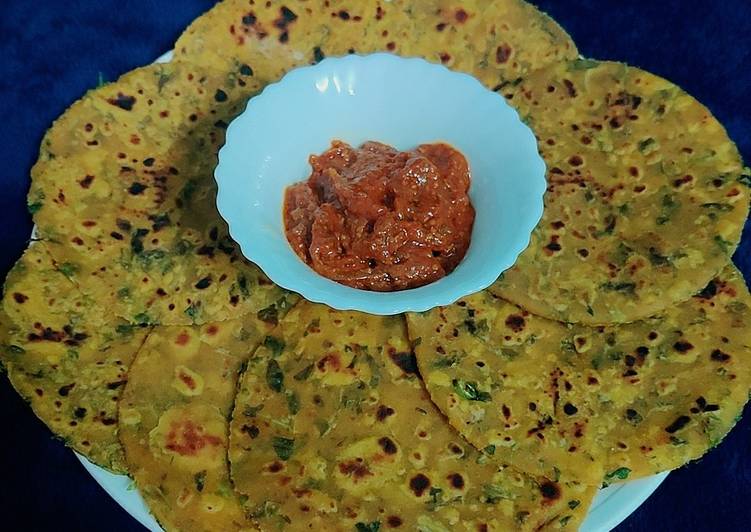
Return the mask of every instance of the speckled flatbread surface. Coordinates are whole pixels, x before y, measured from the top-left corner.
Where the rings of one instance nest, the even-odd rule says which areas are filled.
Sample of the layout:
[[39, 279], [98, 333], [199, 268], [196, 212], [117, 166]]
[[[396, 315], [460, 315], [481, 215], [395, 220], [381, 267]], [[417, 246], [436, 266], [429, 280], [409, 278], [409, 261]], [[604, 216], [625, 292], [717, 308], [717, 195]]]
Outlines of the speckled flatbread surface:
[[[298, 298], [273, 285], [255, 265], [246, 262], [228, 235], [228, 228], [214, 207], [216, 191], [213, 170], [226, 126], [252, 96], [292, 67], [347, 53], [357, 42], [363, 52], [380, 50], [424, 57], [463, 70], [475, 70], [489, 87], [501, 86], [541, 66], [577, 55], [572, 41], [553, 21], [523, 1], [455, 4], [435, 1], [427, 9], [412, 2], [366, 3], [293, 2], [248, 8], [247, 2], [224, 1], [194, 23], [177, 42], [174, 61], [135, 69], [114, 82], [93, 88], [58, 118], [42, 140], [39, 159], [33, 168], [28, 203], [40, 241], [26, 262], [39, 272], [26, 271], [9, 279], [4, 304], [8, 312], [5, 362], [17, 386], [50, 426], [95, 462], [117, 470], [123, 470], [113, 426], [107, 426], [100, 438], [76, 437], [88, 423], [57, 410], [85, 411], [67, 405], [73, 402], [27, 386], [31, 375], [42, 373], [31, 361], [52, 369], [55, 384], [84, 367], [88, 358], [106, 367], [112, 341], [122, 341], [122, 354], [112, 355], [112, 382], [125, 382], [127, 369], [148, 327], [204, 324], [248, 315], [274, 325]], [[53, 350], [49, 339], [36, 340], [29, 348], [35, 356], [19, 357], [32, 335], [67, 335], [67, 331], [80, 339], [63, 338]], [[96, 417], [114, 425], [118, 387], [106, 393], [107, 405]], [[76, 390], [90, 390], [105, 374], [100, 370], [95, 377], [81, 372]], [[15, 299], [27, 297], [34, 303], [23, 305]], [[101, 455], [97, 441], [111, 450]], [[35, 286], [18, 291], [17, 283]]]
[[295, 307], [249, 361], [237, 394], [231, 426], [229, 455], [234, 486], [244, 496], [249, 513], [263, 530], [375, 530], [393, 528], [433, 530], [497, 530], [577, 527], [595, 489], [578, 484], [573, 476], [526, 476], [495, 461], [491, 450], [484, 454], [475, 450], [445, 423], [429, 399], [418, 376], [403, 317], [377, 317], [359, 313], [335, 311], [324, 306], [304, 302]]
[[56, 269], [43, 243], [36, 242], [31, 245], [10, 273], [5, 284], [2, 310], [0, 314], [0, 358], [14, 387], [31, 406], [35, 413], [65, 443], [95, 463], [115, 472], [126, 472], [121, 446], [116, 435], [117, 403], [127, 378], [127, 370], [148, 331], [147, 327], [131, 324], [100, 312], [93, 300], [83, 296], [65, 275]]
[[[679, 467], [715, 446], [734, 425], [751, 388], [748, 292], [739, 273], [728, 263], [748, 213], [748, 175], [732, 142], [708, 110], [673, 84], [641, 70], [620, 64], [579, 59], [572, 39], [550, 18], [522, 0], [263, 1], [225, 0], [194, 22], [177, 41], [172, 63], [142, 67], [87, 93], [58, 119], [43, 139], [28, 198], [38, 237], [7, 278], [0, 315], [0, 358], [14, 386], [53, 432], [92, 461], [115, 472], [130, 473], [154, 515], [166, 530], [326, 529], [371, 532], [387, 529], [453, 530], [576, 529], [584, 519], [597, 486]], [[515, 267], [489, 289], [444, 308], [409, 317], [409, 339], [404, 317], [375, 317], [309, 303], [275, 285], [240, 253], [215, 207], [214, 168], [227, 126], [250, 98], [293, 68], [336, 56], [373, 51], [415, 56], [476, 76], [487, 88], [505, 95], [536, 134], [549, 171], [545, 215]]]
[[438, 0], [351, 1], [327, 0], [276, 2], [269, 3], [226, 0], [192, 23], [177, 42], [174, 50], [179, 60], [229, 71], [244, 63], [252, 67], [256, 78], [266, 83], [276, 81], [291, 68], [317, 62], [324, 58], [356, 53], [390, 52], [403, 56], [415, 56], [472, 74], [489, 87], [498, 90], [512, 84], [534, 70], [563, 59], [574, 59], [578, 53], [572, 39], [549, 17], [530, 4], [519, 0], [468, 1]]
[[253, 529], [231, 485], [226, 455], [228, 442], [228, 418], [231, 412], [239, 370], [271, 326], [253, 316], [198, 326], [158, 326], [150, 334], [132, 365], [119, 407], [119, 436], [124, 448], [127, 466], [140, 492], [158, 521], [168, 530], [196, 531]]
[[217, 149], [224, 141], [224, 130], [249, 95], [260, 87], [249, 72], [240, 65], [237, 71], [219, 73], [178, 62], [147, 66], [130, 72], [114, 83], [92, 90], [58, 119], [43, 140], [40, 158], [33, 169], [29, 201], [39, 236], [45, 243], [59, 270], [64, 271], [83, 293], [129, 322], [174, 325], [225, 319], [253, 311], [266, 292], [269, 306], [284, 296], [255, 266], [242, 258], [215, 206], [216, 186], [213, 177]]
[[490, 290], [534, 313], [562, 321], [595, 324], [621, 323], [645, 318], [686, 299], [703, 288], [731, 259], [749, 211], [749, 175], [733, 142], [707, 108], [673, 84], [648, 72], [618, 63], [580, 60], [558, 63], [535, 73], [504, 92], [538, 137], [539, 149], [546, 163], [548, 184], [543, 217], [532, 235], [529, 247]]
[[751, 298], [741, 275], [733, 266], [728, 266], [697, 295], [656, 317], [634, 323], [607, 327], [569, 326], [532, 315], [486, 291], [464, 299], [451, 306], [408, 316], [410, 335], [416, 346], [417, 361], [433, 400], [460, 431], [479, 449], [492, 444], [510, 464], [545, 475], [557, 470], [577, 473], [590, 482], [632, 479], [680, 467], [716, 446], [734, 425], [746, 404], [751, 384], [751, 329], [748, 322]]

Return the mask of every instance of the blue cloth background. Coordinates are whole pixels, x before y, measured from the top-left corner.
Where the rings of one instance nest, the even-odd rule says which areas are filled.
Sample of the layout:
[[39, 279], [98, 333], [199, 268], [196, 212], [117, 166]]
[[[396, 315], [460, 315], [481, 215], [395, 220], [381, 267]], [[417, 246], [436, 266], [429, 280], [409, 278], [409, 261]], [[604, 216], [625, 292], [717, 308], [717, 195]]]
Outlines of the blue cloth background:
[[[210, 0], [81, 0], [51, 1], [1, 0], [0, 5], [0, 159], [5, 170], [0, 173], [0, 275], [4, 276], [26, 245], [32, 224], [24, 206], [29, 170], [36, 157], [40, 138], [55, 117], [88, 89], [96, 85], [99, 73], [108, 81], [133, 68], [148, 63], [168, 49], [185, 26], [214, 3]], [[671, 79], [706, 104], [725, 125], [747, 160], [751, 160], [751, 4], [750, 0], [662, 0], [646, 1], [592, 0], [540, 0], [536, 3], [558, 20], [572, 35], [584, 55], [597, 58], [623, 60]], [[65, 447], [54, 439], [12, 390], [5, 379], [0, 379], [0, 519], [5, 530], [105, 530], [116, 532], [141, 528], [104, 493]], [[658, 491], [617, 530], [624, 531], [748, 530], [751, 517], [751, 416], [746, 416], [721, 445], [702, 460], [671, 474]], [[751, 279], [751, 233], [747, 225], [745, 240], [734, 259]]]

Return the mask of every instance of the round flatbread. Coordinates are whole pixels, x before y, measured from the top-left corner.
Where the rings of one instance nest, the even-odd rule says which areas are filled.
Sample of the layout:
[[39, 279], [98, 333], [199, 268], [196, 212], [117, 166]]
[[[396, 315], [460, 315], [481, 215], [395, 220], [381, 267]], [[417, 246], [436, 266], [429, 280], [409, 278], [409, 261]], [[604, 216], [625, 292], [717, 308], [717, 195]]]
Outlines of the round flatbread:
[[176, 42], [175, 51], [177, 59], [221, 69], [234, 69], [239, 62], [250, 65], [258, 79], [268, 82], [276, 81], [291, 68], [317, 62], [328, 56], [339, 56], [351, 53], [393, 52], [403, 56], [415, 56], [446, 65], [455, 70], [469, 72], [495, 91], [517, 82], [530, 71], [564, 59], [573, 59], [578, 55], [573, 41], [552, 19], [529, 4], [520, 0], [506, 0], [457, 2], [450, 0], [411, 0], [346, 2], [341, 0], [290, 1], [283, 4], [258, 2], [252, 5], [243, 0], [227, 0], [219, 4], [192, 24]]
[[68, 110], [46, 134], [39, 160], [33, 170], [29, 202], [38, 231], [58, 266], [86, 295], [96, 299], [118, 316], [135, 323], [186, 324], [220, 320], [284, 303], [285, 292], [272, 285], [259, 269], [242, 258], [215, 206], [216, 186], [213, 176], [217, 149], [222, 143], [227, 122], [238, 112], [248, 95], [260, 88], [249, 70], [241, 65], [236, 71], [219, 74], [179, 62], [139, 68], [112, 84], [93, 90]]
[[575, 476], [530, 477], [496, 463], [489, 448], [486, 455], [475, 450], [448, 426], [430, 401], [422, 385], [401, 317], [379, 317], [351, 312], [339, 312], [324, 306], [301, 302], [282, 321], [273, 341], [266, 341], [249, 362], [240, 384], [231, 424], [229, 456], [234, 487], [245, 497], [247, 510], [263, 530], [342, 530], [375, 531], [393, 528], [431, 530], [497, 530], [578, 527], [595, 490], [574, 482]]
[[253, 317], [190, 327], [156, 327], [149, 336], [132, 365], [120, 405], [119, 437], [124, 449], [128, 469], [152, 513], [166, 530], [175, 531], [248, 530], [252, 528], [231, 485], [226, 455], [228, 425], [238, 374], [242, 365], [263, 338], [270, 325]]
[[735, 424], [747, 401], [751, 380], [751, 329], [748, 324], [751, 297], [738, 270], [729, 265], [697, 295], [656, 317], [634, 323], [607, 327], [569, 326], [532, 315], [486, 291], [460, 300], [454, 305], [408, 316], [410, 335], [416, 346], [417, 361], [433, 400], [460, 432], [479, 448], [492, 444], [501, 458], [525, 471], [546, 475], [556, 470], [576, 473], [591, 481], [632, 479], [679, 467], [717, 445]]
[[699, 291], [728, 262], [737, 245], [749, 210], [749, 174], [744, 172], [739, 153], [722, 126], [704, 106], [670, 82], [642, 70], [619, 63], [580, 60], [555, 64], [530, 76], [504, 93], [538, 137], [539, 149], [547, 165], [548, 186], [543, 217], [532, 235], [529, 247], [490, 290], [536, 314], [557, 320], [593, 324], [623, 323], [651, 316]]
[[0, 360], [5, 367], [12, 385], [30, 405], [34, 412], [61, 440], [96, 464], [115, 472], [126, 472], [121, 448], [116, 435], [117, 402], [127, 379], [127, 369], [149, 330], [145, 327], [135, 326], [104, 313], [92, 300], [83, 296], [69, 280], [55, 268], [42, 242], [34, 242], [11, 271], [6, 281], [0, 316]]

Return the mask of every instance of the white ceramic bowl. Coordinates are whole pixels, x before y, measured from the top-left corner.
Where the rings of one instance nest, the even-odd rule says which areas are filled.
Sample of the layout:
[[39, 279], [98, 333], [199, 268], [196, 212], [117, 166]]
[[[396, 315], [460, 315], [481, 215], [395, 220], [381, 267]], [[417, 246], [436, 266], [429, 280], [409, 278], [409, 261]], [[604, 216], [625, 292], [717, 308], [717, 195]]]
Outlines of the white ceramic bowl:
[[[245, 111], [230, 124], [215, 173], [218, 186], [217, 206], [246, 257], [259, 266], [274, 282], [314, 302], [320, 302], [341, 310], [356, 310], [382, 315], [425, 310], [447, 304], [489, 286], [502, 272], [510, 267], [528, 244], [531, 231], [542, 216], [546, 166], [538, 154], [535, 136], [501, 96], [486, 89], [474, 78], [416, 58], [405, 59], [388, 53], [325, 59], [317, 65], [295, 69], [250, 100]], [[426, 286], [402, 291], [381, 293], [350, 288], [323, 277], [300, 260], [286, 240], [283, 222], [283, 198], [285, 187], [310, 176], [309, 155], [324, 152], [335, 138], [355, 146], [372, 139], [406, 151], [424, 143], [444, 141], [461, 151], [469, 161], [471, 174], [470, 198], [477, 212], [470, 246], [462, 262], [451, 274]]]

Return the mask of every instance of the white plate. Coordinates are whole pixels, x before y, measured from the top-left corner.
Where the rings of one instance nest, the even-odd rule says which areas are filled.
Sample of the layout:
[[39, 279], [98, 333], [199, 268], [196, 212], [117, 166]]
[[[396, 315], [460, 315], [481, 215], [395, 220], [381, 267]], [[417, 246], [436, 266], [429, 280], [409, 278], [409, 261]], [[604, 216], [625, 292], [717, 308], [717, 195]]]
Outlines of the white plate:
[[[595, 499], [586, 519], [579, 532], [607, 532], [618, 525], [646, 500], [667, 476], [666, 472], [651, 477], [616, 485], [600, 490]], [[102, 487], [117, 503], [146, 528], [153, 532], [162, 532], [161, 528], [150, 514], [139, 493], [128, 477], [107, 472], [76, 453], [76, 455], [87, 470]]]
[[[606, 532], [616, 527], [648, 498], [667, 477], [668, 471], [651, 477], [616, 485], [600, 490], [593, 503], [588, 515], [579, 532]], [[161, 532], [162, 529], [149, 512], [138, 491], [129, 478], [123, 475], [115, 475], [93, 464], [79, 454], [75, 453], [84, 467], [104, 490], [127, 512], [147, 529], [153, 532]], [[160, 56], [155, 62], [160, 63], [171, 61], [172, 51]]]

